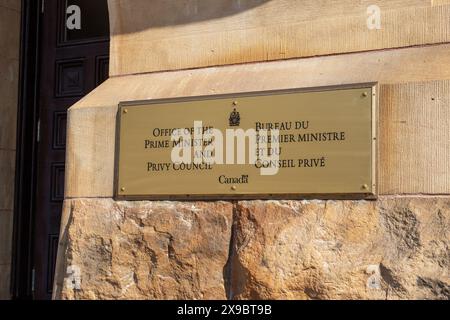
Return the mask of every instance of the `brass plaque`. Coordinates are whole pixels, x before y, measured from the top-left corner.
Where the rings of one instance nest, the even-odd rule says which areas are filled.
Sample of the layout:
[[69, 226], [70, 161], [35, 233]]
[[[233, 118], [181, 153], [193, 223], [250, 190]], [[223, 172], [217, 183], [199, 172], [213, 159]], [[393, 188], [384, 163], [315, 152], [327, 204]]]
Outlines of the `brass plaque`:
[[[375, 125], [376, 99], [376, 83], [349, 86], [286, 90], [243, 94], [126, 102], [120, 103], [118, 114], [115, 192], [116, 198], [135, 199], [178, 199], [271, 198], [370, 198], [376, 194], [375, 175], [375, 157], [376, 135]], [[256, 133], [257, 148], [255, 161], [251, 161], [251, 139], [245, 138], [240, 146], [237, 139], [227, 139], [229, 132], [238, 134], [244, 132]], [[174, 162], [173, 154], [191, 156], [191, 162], [178, 160]], [[211, 138], [212, 129], [223, 134], [222, 148], [218, 137]], [[238, 154], [244, 148], [245, 161], [237, 162]], [[273, 169], [271, 173], [262, 174], [264, 168]], [[216, 163], [208, 162], [212, 157], [216, 157]], [[186, 148], [175, 152], [173, 148]], [[200, 158], [193, 160], [196, 154]]]

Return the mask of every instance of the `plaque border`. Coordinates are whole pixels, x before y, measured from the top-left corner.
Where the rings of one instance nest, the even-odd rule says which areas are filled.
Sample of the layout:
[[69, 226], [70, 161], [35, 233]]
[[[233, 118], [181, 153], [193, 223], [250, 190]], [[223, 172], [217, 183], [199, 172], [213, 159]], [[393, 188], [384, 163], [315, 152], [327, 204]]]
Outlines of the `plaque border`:
[[[363, 83], [355, 83], [336, 85], [281, 89], [233, 93], [191, 96], [124, 101], [119, 102], [117, 111], [115, 131], [113, 195], [113, 199], [119, 201], [128, 200], [133, 201], [144, 200], [177, 201], [204, 201], [237, 200], [311, 200], [315, 199], [324, 200], [376, 200], [378, 197], [378, 178], [377, 169], [379, 157], [378, 150], [378, 138], [379, 126], [378, 122], [379, 110], [379, 82], [365, 82]], [[122, 113], [122, 109], [126, 107], [133, 106], [206, 100], [263, 96], [269, 96], [279, 94], [319, 92], [368, 88], [372, 88], [372, 117], [371, 122], [372, 140], [371, 175], [372, 192], [362, 193], [293, 193], [271, 194], [206, 194], [150, 195], [120, 195], [118, 182], [119, 176], [120, 134], [120, 126]]]

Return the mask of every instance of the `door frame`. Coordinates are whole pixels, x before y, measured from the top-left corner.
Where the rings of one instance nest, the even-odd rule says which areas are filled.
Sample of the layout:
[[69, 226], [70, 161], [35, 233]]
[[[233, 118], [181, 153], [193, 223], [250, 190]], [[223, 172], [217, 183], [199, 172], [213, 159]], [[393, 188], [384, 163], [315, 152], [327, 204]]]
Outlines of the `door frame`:
[[11, 284], [10, 289], [12, 299], [33, 299], [33, 286], [34, 278], [33, 271], [34, 225], [37, 161], [39, 105], [38, 106], [39, 90], [39, 50], [41, 26], [41, 8], [43, 0], [21, 0], [20, 58], [19, 77], [19, 89], [17, 123], [16, 162], [14, 208]]
[[[46, 70], [40, 70], [45, 48], [43, 41], [47, 41], [43, 33], [46, 26], [44, 22], [49, 21], [44, 19], [44, 5], [48, 6], [50, 2], [43, 0], [21, 0], [20, 58], [19, 65], [18, 101], [17, 112], [17, 129], [14, 209], [10, 289], [11, 299], [28, 300], [38, 298], [39, 288], [38, 284], [39, 262], [40, 255], [36, 255], [36, 246], [39, 242], [38, 238], [40, 227], [36, 225], [41, 217], [38, 210], [39, 162], [39, 119], [46, 114], [40, 107], [42, 90], [41, 85], [47, 83], [41, 77]], [[109, 37], [74, 43], [72, 45], [107, 42], [109, 47]], [[89, 86], [91, 90], [99, 84], [96, 77]], [[55, 0], [59, 10], [59, 4], [63, 0]], [[53, 231], [59, 233], [59, 228]], [[57, 15], [54, 19], [61, 19]], [[37, 272], [35, 277], [34, 267]]]

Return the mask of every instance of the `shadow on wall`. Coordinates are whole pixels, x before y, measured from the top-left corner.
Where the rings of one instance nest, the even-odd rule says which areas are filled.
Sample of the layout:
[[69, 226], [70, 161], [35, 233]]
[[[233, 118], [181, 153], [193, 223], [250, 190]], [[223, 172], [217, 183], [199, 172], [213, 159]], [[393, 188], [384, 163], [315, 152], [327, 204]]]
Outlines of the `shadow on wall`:
[[[128, 33], [133, 33], [152, 28], [187, 24], [229, 16], [241, 13], [245, 11], [262, 5], [273, 0], [228, 0], [224, 1], [214, 0], [132, 0], [132, 6], [128, 0], [109, 0], [109, 8], [113, 35], [119, 30], [121, 34]], [[114, 12], [120, 12], [119, 17], [114, 17]], [[135, 23], [128, 23], [131, 21]]]

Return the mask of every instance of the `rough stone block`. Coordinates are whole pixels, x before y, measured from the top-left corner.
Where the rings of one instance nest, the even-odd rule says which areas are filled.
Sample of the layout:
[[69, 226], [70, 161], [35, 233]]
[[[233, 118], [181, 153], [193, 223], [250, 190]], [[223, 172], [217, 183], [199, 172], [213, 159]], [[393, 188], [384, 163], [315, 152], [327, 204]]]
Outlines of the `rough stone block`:
[[232, 223], [232, 205], [225, 202], [199, 202], [191, 203], [169, 202], [115, 202], [110, 199], [82, 199], [71, 201], [67, 223], [61, 235], [65, 248], [60, 247], [59, 264], [58, 270], [62, 270], [62, 274], [56, 276], [55, 297], [65, 299], [225, 299], [224, 267], [227, 262]]
[[373, 201], [258, 201], [240, 202], [236, 208], [234, 239], [232, 251], [231, 297], [241, 299], [450, 299], [449, 269], [450, 265], [449, 247], [450, 241], [450, 198], [399, 198], [391, 197]]

